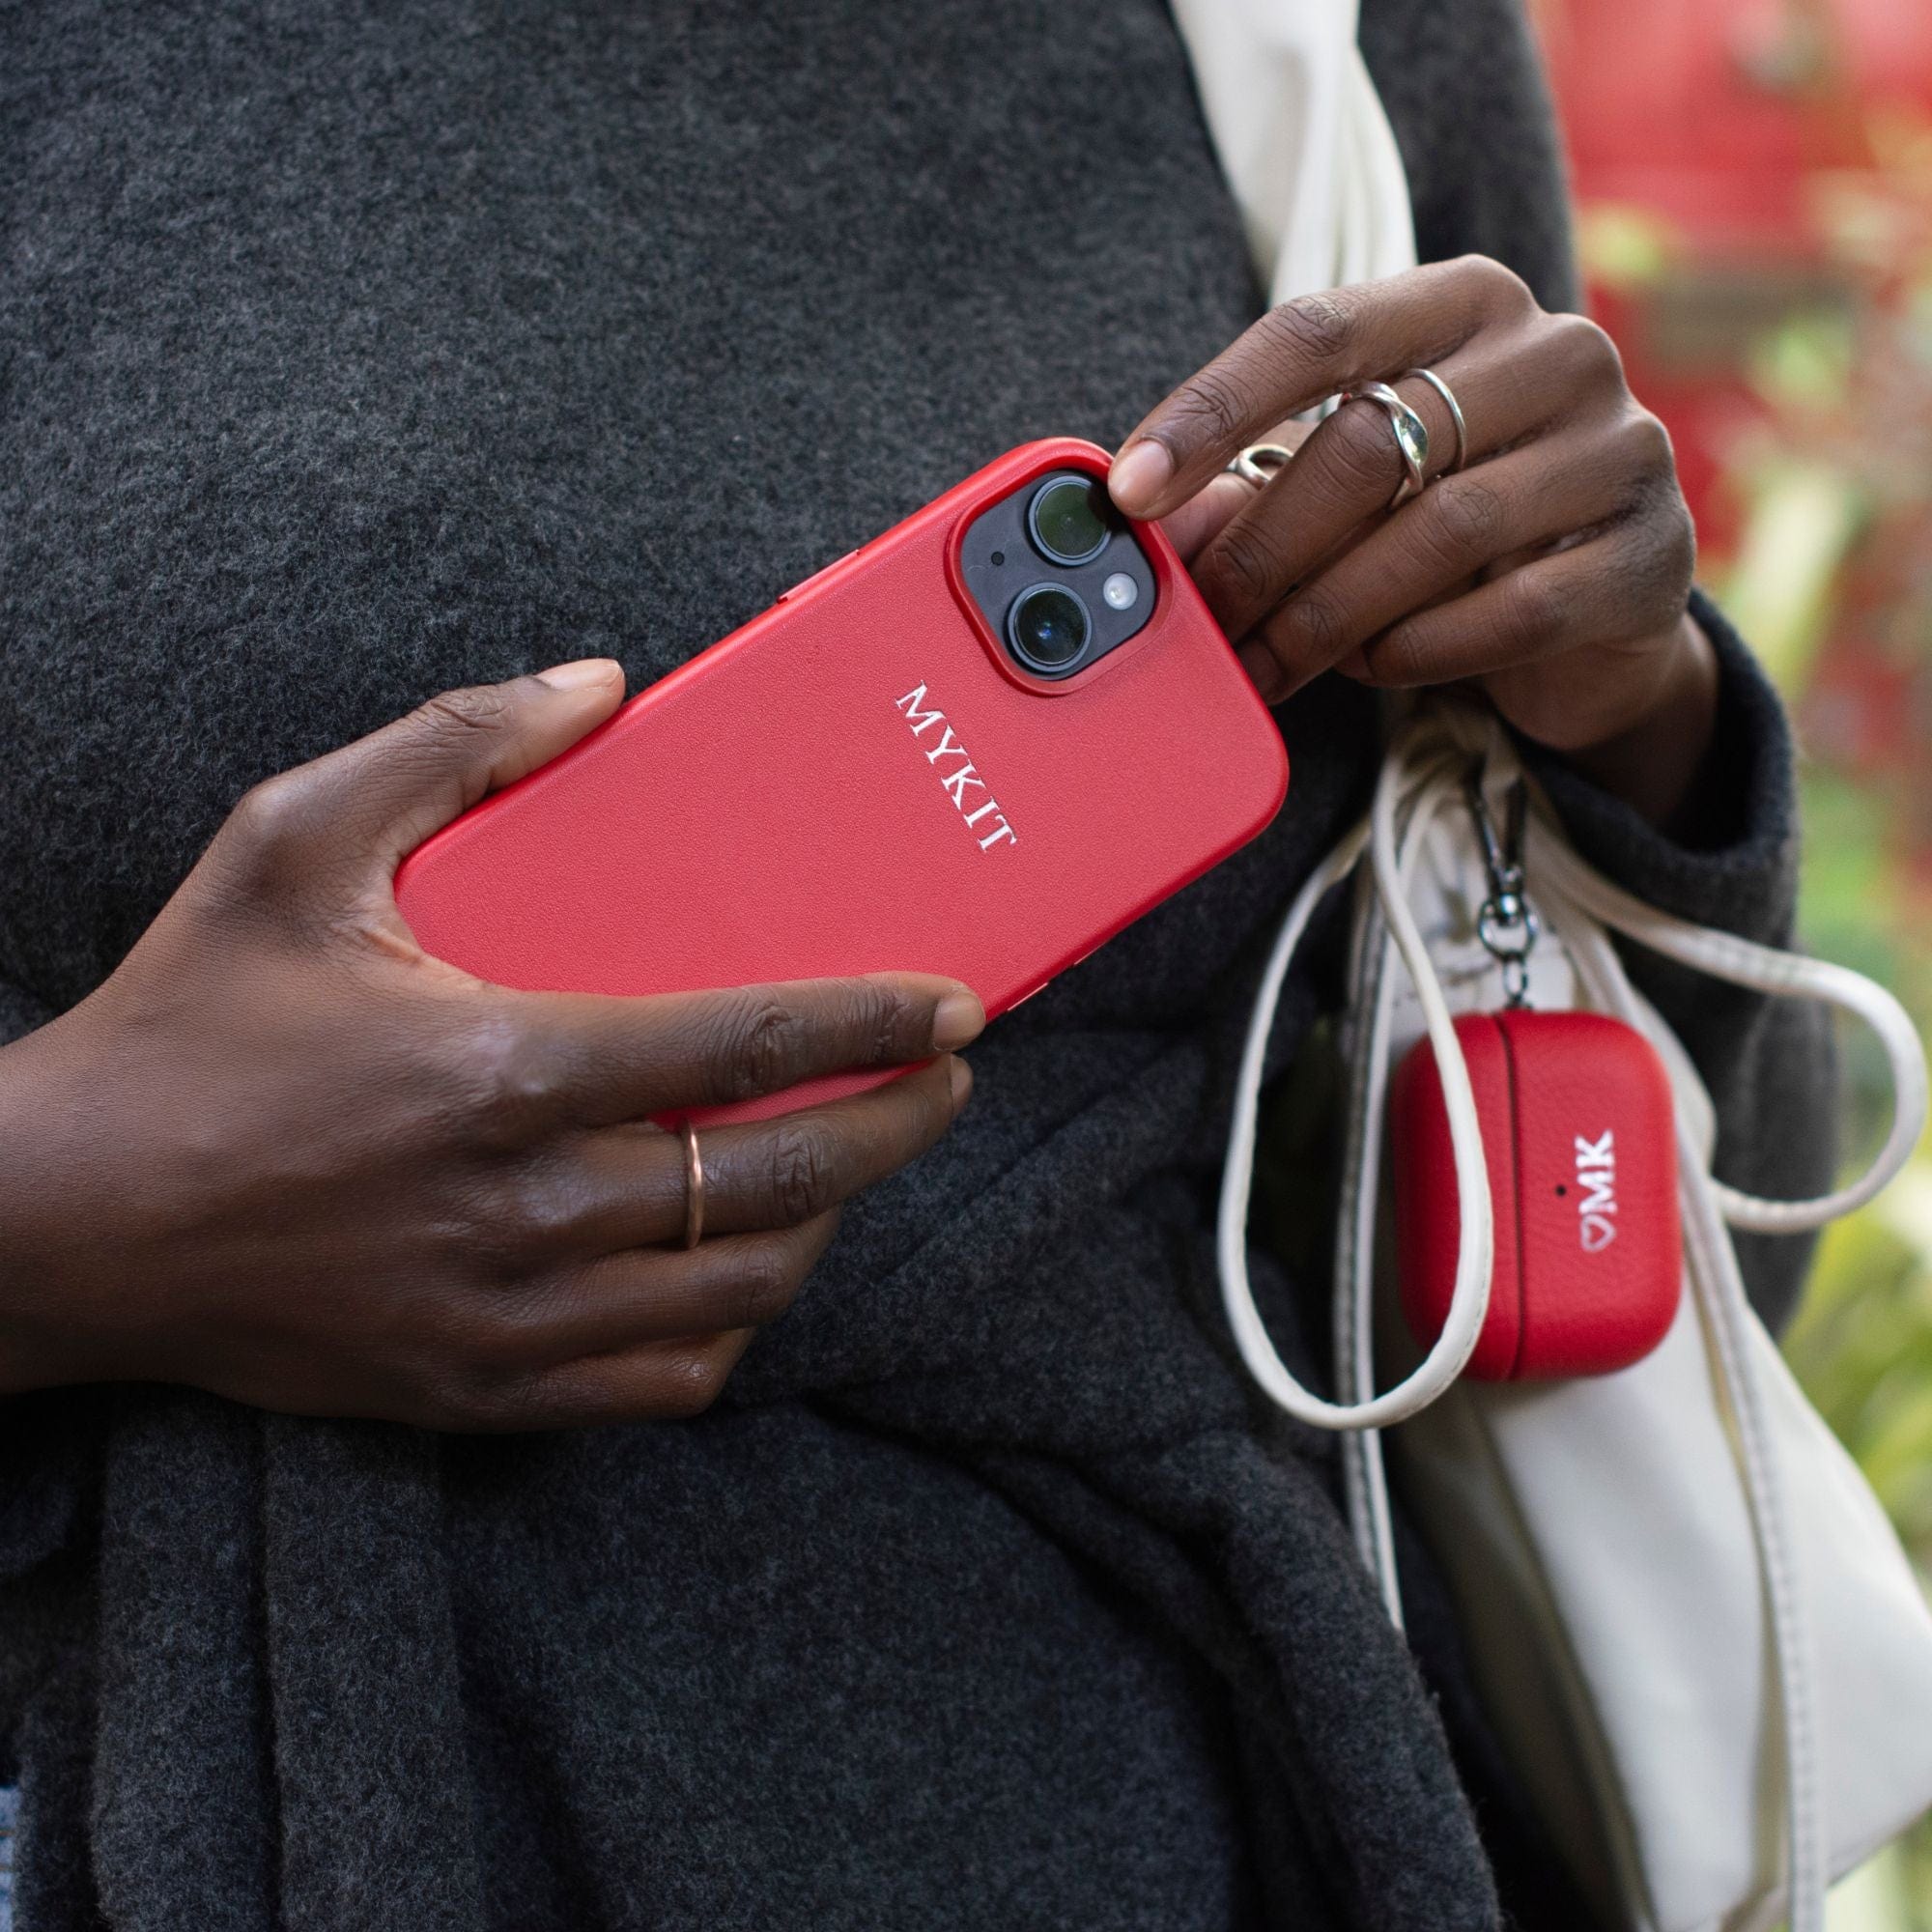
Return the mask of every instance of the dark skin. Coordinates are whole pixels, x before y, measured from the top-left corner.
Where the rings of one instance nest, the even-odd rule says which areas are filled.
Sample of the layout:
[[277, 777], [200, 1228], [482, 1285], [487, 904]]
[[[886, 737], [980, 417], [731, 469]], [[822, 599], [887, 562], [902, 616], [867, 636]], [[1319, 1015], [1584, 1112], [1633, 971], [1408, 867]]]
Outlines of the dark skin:
[[[177, 1380], [282, 1411], [390, 1417], [446, 1429], [497, 1430], [694, 1413], [711, 1401], [755, 1329], [785, 1307], [835, 1230], [839, 1203], [933, 1145], [967, 1099], [971, 1078], [954, 1054], [984, 1023], [975, 995], [951, 980], [904, 974], [631, 1001], [505, 992], [425, 955], [397, 914], [390, 883], [400, 857], [476, 800], [559, 753], [611, 714], [623, 695], [620, 667], [596, 661], [436, 700], [403, 722], [249, 793], [152, 927], [98, 993], [1, 1055], [0, 1276], [7, 1284], [3, 1385], [12, 1390], [89, 1380]], [[706, 1131], [707, 1239], [683, 1247], [686, 1175], [682, 1143], [646, 1117], [773, 1092], [817, 1073], [916, 1061], [932, 1064], [868, 1093], [773, 1122]]]
[[[175, 1380], [286, 1412], [377, 1416], [463, 1431], [544, 1428], [694, 1414], [713, 1399], [756, 1328], [782, 1313], [833, 1234], [840, 1203], [923, 1153], [944, 1134], [971, 1091], [960, 1049], [985, 1018], [969, 988], [912, 973], [638, 1000], [506, 992], [428, 957], [397, 913], [391, 885], [400, 858], [480, 798], [560, 753], [617, 708], [621, 668], [597, 660], [433, 700], [406, 720], [251, 791], [128, 957], [93, 996], [0, 1056], [0, 1391], [100, 1380]], [[1474, 681], [1518, 726], [1557, 748], [1661, 823], [1689, 799], [1713, 728], [1716, 661], [1686, 609], [1693, 546], [1662, 430], [1630, 399], [1608, 341], [1580, 318], [1545, 315], [1499, 266], [1471, 259], [1278, 309], [1159, 406], [1123, 447], [1111, 487], [1130, 514], [1165, 518], [1263, 694], [1276, 703], [1326, 669], [1387, 686]], [[1221, 473], [1230, 456], [1342, 386], [1433, 364], [1458, 393], [1471, 429], [1471, 465], [1392, 517], [1384, 507], [1402, 472], [1381, 412], [1357, 402], [1333, 414], [1264, 492]], [[779, 1090], [837, 1068], [903, 1065], [931, 1064], [865, 1094], [764, 1123], [706, 1131], [707, 1239], [684, 1252], [684, 1151], [649, 1118]], [[1400, 386], [1429, 423], [1438, 478], [1455, 441], [1435, 392], [1412, 379]]]
[[[1662, 825], [1688, 800], [1711, 738], [1718, 682], [1715, 653], [1687, 609], [1696, 547], [1665, 431], [1629, 393], [1615, 346], [1584, 317], [1545, 312], [1519, 277], [1488, 258], [1468, 257], [1280, 305], [1154, 409], [1123, 445], [1109, 482], [1117, 503], [1135, 518], [1167, 518], [1200, 585], [1265, 698], [1277, 704], [1328, 669], [1384, 689], [1473, 682], [1520, 730], [1558, 751]], [[1416, 366], [1432, 367], [1457, 397], [1469, 431], [1467, 467], [1451, 475], [1457, 437], [1446, 404], [1419, 378], [1393, 383], [1430, 431], [1430, 487], [1392, 515], [1387, 505], [1406, 473], [1383, 411], [1359, 399], [1339, 409], [1310, 435], [1285, 420], [1345, 389]], [[1306, 441], [1264, 490], [1220, 472], [1246, 444]]]

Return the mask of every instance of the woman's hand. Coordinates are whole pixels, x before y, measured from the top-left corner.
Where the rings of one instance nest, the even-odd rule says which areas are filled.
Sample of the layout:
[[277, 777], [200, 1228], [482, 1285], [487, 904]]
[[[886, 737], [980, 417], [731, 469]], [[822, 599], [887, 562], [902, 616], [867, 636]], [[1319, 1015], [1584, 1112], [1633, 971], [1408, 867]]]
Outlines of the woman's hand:
[[[97, 994], [0, 1055], [0, 1388], [121, 1378], [183, 1381], [284, 1411], [381, 1416], [459, 1429], [532, 1428], [694, 1412], [712, 1399], [755, 1327], [780, 1314], [831, 1236], [839, 1202], [915, 1157], [945, 1133], [970, 1088], [964, 1064], [952, 1057], [984, 1023], [977, 998], [949, 980], [890, 976], [635, 1000], [519, 993], [482, 983], [422, 953], [396, 910], [391, 882], [400, 857], [474, 801], [555, 755], [611, 714], [623, 695], [620, 667], [599, 660], [434, 700], [404, 721], [249, 793], [152, 927]], [[704, 1132], [707, 1239], [682, 1251], [687, 1184], [682, 1143], [646, 1118], [772, 1092], [830, 1070], [914, 1063], [937, 1053], [932, 1065], [858, 1096], [758, 1124]]]
[[[1122, 449], [1109, 481], [1116, 503], [1134, 518], [1167, 518], [1203, 591], [1266, 700], [1277, 703], [1327, 668], [1388, 688], [1476, 679], [1519, 729], [1573, 756], [1661, 821], [1684, 799], [1709, 741], [1717, 688], [1716, 657], [1687, 609], [1695, 542], [1663, 427], [1631, 397], [1609, 337], [1582, 316], [1545, 313], [1518, 276], [1491, 259], [1470, 257], [1290, 302], [1272, 311], [1151, 412]], [[1430, 487], [1397, 510], [1387, 507], [1406, 473], [1385, 411], [1361, 399], [1332, 412], [1264, 490], [1221, 472], [1240, 448], [1263, 440], [1294, 443], [1304, 433], [1274, 426], [1343, 389], [1388, 380], [1428, 426]], [[1452, 475], [1458, 435], [1447, 406], [1429, 383], [1402, 371], [1429, 366], [1456, 395], [1467, 428], [1467, 466]]]

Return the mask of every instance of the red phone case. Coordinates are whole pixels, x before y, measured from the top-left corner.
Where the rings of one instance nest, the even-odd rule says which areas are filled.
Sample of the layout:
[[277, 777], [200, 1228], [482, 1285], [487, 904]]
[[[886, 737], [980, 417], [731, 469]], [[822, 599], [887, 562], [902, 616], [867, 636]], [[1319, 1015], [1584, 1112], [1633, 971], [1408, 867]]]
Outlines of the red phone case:
[[[1494, 1268], [1489, 1312], [1466, 1372], [1480, 1380], [1539, 1379], [1606, 1373], [1639, 1360], [1665, 1338], [1677, 1314], [1682, 1279], [1674, 1110], [1667, 1073], [1648, 1040], [1619, 1020], [1588, 1011], [1512, 1009], [1456, 1020], [1480, 1122], [1494, 1218]], [[1453, 1294], [1461, 1218], [1447, 1114], [1435, 1049], [1424, 1038], [1400, 1065], [1391, 1092], [1390, 1123], [1402, 1299], [1412, 1331], [1425, 1349], [1440, 1334]]]
[[[1107, 455], [1087, 442], [1059, 439], [1019, 447], [885, 534], [784, 594], [776, 606], [639, 695], [581, 745], [444, 828], [406, 861], [395, 882], [400, 909], [426, 950], [487, 980], [515, 987], [637, 995], [891, 969], [949, 974], [975, 987], [991, 1016], [1003, 1012], [1261, 831], [1284, 798], [1288, 767], [1279, 732], [1158, 526], [1135, 526], [1155, 578], [1155, 611], [1143, 632], [1066, 681], [1037, 681], [1012, 662], [963, 583], [958, 552], [965, 529], [986, 506], [1056, 468], [1105, 475]], [[706, 1114], [708, 1120], [760, 1118], [890, 1076], [847, 1075]]]

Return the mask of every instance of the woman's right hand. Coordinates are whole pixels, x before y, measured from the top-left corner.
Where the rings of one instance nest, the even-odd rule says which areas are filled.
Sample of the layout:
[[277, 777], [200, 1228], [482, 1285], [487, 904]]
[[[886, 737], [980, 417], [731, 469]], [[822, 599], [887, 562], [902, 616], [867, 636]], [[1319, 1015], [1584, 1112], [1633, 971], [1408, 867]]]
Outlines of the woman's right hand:
[[[952, 980], [900, 974], [632, 1000], [506, 991], [425, 955], [396, 911], [391, 883], [401, 857], [480, 797], [554, 757], [612, 713], [623, 694], [621, 668], [600, 660], [434, 699], [405, 720], [248, 793], [150, 929], [98, 992], [0, 1058], [0, 1389], [127, 1379], [187, 1382], [276, 1410], [394, 1418], [447, 1429], [523, 1429], [693, 1413], [711, 1401], [756, 1327], [781, 1313], [830, 1238], [840, 1202], [930, 1148], [966, 1101], [970, 1076], [953, 1055], [984, 1023], [978, 999]], [[707, 1239], [684, 1252], [684, 1149], [647, 1118], [773, 1092], [826, 1071], [913, 1063], [931, 1065], [852, 1098], [703, 1135]]]

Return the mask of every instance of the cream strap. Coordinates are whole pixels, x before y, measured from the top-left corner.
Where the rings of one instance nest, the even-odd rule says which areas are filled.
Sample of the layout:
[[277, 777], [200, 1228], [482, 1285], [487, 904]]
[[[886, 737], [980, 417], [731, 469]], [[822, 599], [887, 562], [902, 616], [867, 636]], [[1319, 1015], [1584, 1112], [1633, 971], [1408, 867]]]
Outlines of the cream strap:
[[1712, 1179], [1724, 1218], [1734, 1226], [1769, 1234], [1813, 1230], [1868, 1203], [1908, 1162], [1927, 1121], [1927, 1061], [1910, 1016], [1888, 990], [1846, 968], [1760, 945], [1660, 913], [1598, 874], [1541, 818], [1532, 817], [1526, 838], [1526, 865], [1533, 898], [1540, 884], [1567, 897], [1594, 920], [1663, 956], [1720, 980], [1775, 996], [1817, 999], [1860, 1018], [1872, 1030], [1886, 1054], [1893, 1090], [1893, 1121], [1884, 1145], [1863, 1175], [1840, 1189], [1811, 1200], [1781, 1202], [1751, 1196]]
[[[1250, 1373], [1280, 1408], [1313, 1427], [1346, 1431], [1385, 1427], [1420, 1411], [1455, 1382], [1475, 1348], [1488, 1309], [1493, 1264], [1493, 1228], [1480, 1125], [1465, 1065], [1440, 985], [1406, 900], [1406, 880], [1428, 824], [1460, 788], [1467, 755], [1438, 741], [1421, 756], [1426, 722], [1400, 733], [1382, 767], [1369, 818], [1347, 835], [1298, 893], [1276, 938], [1250, 1018], [1237, 1081], [1219, 1207], [1217, 1250], [1223, 1299], [1233, 1333]], [[1357, 1403], [1336, 1404], [1306, 1389], [1282, 1362], [1256, 1306], [1247, 1268], [1246, 1242], [1260, 1096], [1267, 1043], [1287, 972], [1320, 898], [1352, 870], [1365, 848], [1390, 937], [1412, 979], [1441, 1073], [1462, 1210], [1455, 1284], [1443, 1330], [1417, 1368], [1395, 1387]]]
[[[1488, 1311], [1494, 1234], [1480, 1127], [1464, 1062], [1438, 980], [1406, 900], [1406, 882], [1429, 825], [1459, 789], [1470, 759], [1467, 729], [1445, 729], [1439, 715], [1424, 712], [1398, 732], [1385, 757], [1369, 817], [1345, 836], [1296, 895], [1275, 940], [1250, 1017], [1238, 1072], [1219, 1205], [1216, 1255], [1224, 1306], [1242, 1359], [1260, 1385], [1283, 1410], [1313, 1427], [1349, 1432], [1387, 1427], [1420, 1411], [1451, 1386], [1468, 1361]], [[1352, 871], [1366, 848], [1376, 895], [1389, 938], [1411, 979], [1440, 1074], [1456, 1169], [1460, 1213], [1458, 1263], [1450, 1307], [1442, 1331], [1415, 1371], [1389, 1389], [1354, 1402], [1328, 1402], [1304, 1386], [1280, 1359], [1256, 1305], [1247, 1269], [1246, 1237], [1262, 1082], [1268, 1039], [1290, 965], [1319, 900]], [[1645, 905], [1596, 873], [1541, 818], [1531, 814], [1526, 854], [1532, 900], [1542, 887], [1655, 952], [1719, 979], [1778, 996], [1819, 998], [1871, 1025], [1890, 1064], [1895, 1118], [1884, 1146], [1865, 1173], [1849, 1185], [1813, 1201], [1769, 1202], [1710, 1181], [1726, 1220], [1763, 1232], [1811, 1229], [1870, 1200], [1908, 1160], [1927, 1117], [1925, 1058], [1910, 1020], [1891, 994], [1855, 973], [1671, 918]]]

